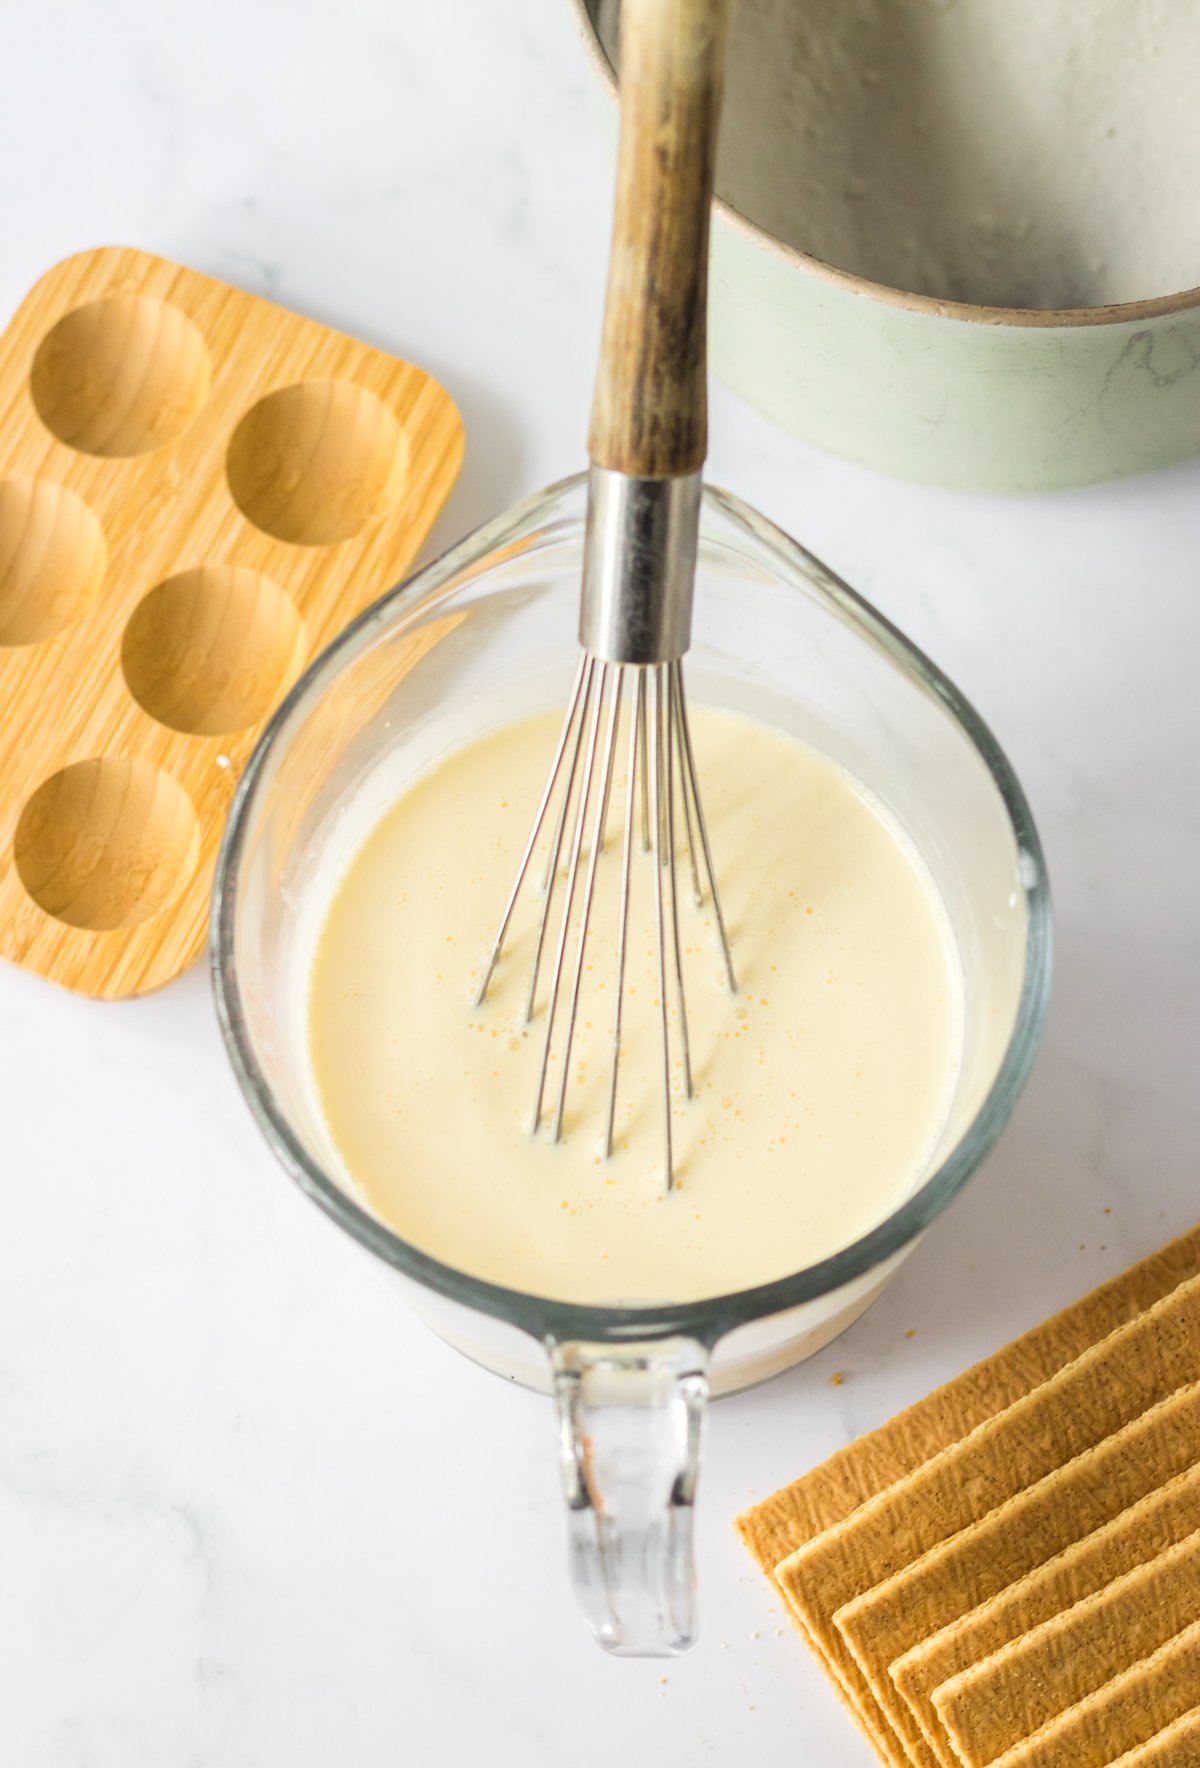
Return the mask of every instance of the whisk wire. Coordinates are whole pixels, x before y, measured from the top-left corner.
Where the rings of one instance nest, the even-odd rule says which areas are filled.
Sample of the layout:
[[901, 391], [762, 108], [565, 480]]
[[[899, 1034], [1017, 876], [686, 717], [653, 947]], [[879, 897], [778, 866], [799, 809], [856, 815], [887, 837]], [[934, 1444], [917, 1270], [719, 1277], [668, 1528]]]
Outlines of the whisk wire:
[[609, 1097], [604, 1147], [606, 1159], [612, 1155], [619, 1067], [627, 942], [637, 779], [637, 760], [644, 729], [644, 693], [642, 689], [643, 676], [639, 674], [637, 692], [631, 696], [633, 707], [630, 724], [625, 812], [622, 846], [622, 867], [617, 945], [616, 978], [610, 1068]]
[[578, 727], [567, 772], [561, 808], [555, 827], [543, 890], [543, 900], [535, 946], [530, 983], [524, 1017], [527, 1024], [533, 1020], [542, 956], [557, 882], [563, 837], [582, 750], [596, 666], [595, 661], [589, 657], [580, 701]]
[[688, 854], [692, 881], [693, 901], [697, 908], [703, 905], [703, 893], [698, 866], [691, 807], [692, 787], [689, 783], [689, 770], [686, 764], [682, 717], [683, 697], [682, 664], [672, 664], [671, 677], [675, 690], [672, 696], [672, 709], [673, 725], [680, 763], [681, 797], [683, 808]]
[[475, 1006], [482, 1007], [500, 958], [521, 890], [550, 806], [562, 767], [585, 678], [593, 664], [586, 652], [579, 658], [579, 667], [575, 672], [575, 681], [558, 736], [558, 741], [529, 835], [521, 854], [521, 861], [500, 920], [475, 998]]
[[[555, 1141], [561, 1140], [570, 1072], [570, 1057], [574, 1039], [596, 876], [604, 824], [612, 781], [623, 683], [623, 669], [618, 666], [615, 671], [610, 697], [601, 768], [601, 782], [596, 804], [577, 938], [574, 969], [562, 1050], [562, 1065], [554, 1123], [553, 1137]], [[606, 665], [602, 673], [595, 709], [598, 718], [605, 687]], [[549, 1048], [550, 1027], [548, 1023], [546, 1044]], [[581, 794], [580, 821], [582, 825], [583, 798]], [[567, 917], [564, 913], [564, 932]]]
[[[738, 990], [728, 935], [720, 903], [707, 828], [699, 793], [695, 761], [685, 696], [680, 690], [678, 697], [682, 743], [682, 754], [693, 801], [709, 887], [730, 991], [736, 994]], [[682, 687], [682, 665], [676, 663], [670, 666], [677, 672], [678, 683]]]
[[674, 1186], [674, 1171], [670, 1090], [670, 1045], [668, 1013], [666, 947], [665, 943], [662, 833], [662, 686], [660, 669], [655, 668], [654, 693], [650, 697], [650, 729], [649, 742], [654, 758], [650, 779], [651, 816], [653, 835], [653, 852], [655, 943], [660, 995], [661, 1048], [663, 1071], [664, 1129], [666, 1189], [670, 1192]]
[[[605, 851], [607, 826], [614, 773], [614, 769], [608, 768], [605, 772], [603, 795], [597, 827], [597, 847], [600, 854]], [[615, 716], [619, 719], [624, 686], [625, 667], [617, 664], [613, 687]], [[613, 734], [614, 742], [616, 733], [614, 728]]]
[[547, 780], [476, 998], [478, 1005], [485, 999], [539, 841], [544, 838], [556, 792], [559, 797], [552, 826], [525, 1013], [526, 1023], [533, 1019], [552, 915], [557, 914], [532, 1127], [536, 1133], [544, 1117], [551, 1062], [559, 1051], [562, 1065], [553, 1092], [552, 1135], [562, 1139], [598, 873], [614, 781], [620, 728], [628, 690], [629, 723], [610, 1062], [604, 1150], [613, 1153], [624, 1022], [633, 856], [640, 798], [640, 839], [649, 857], [661, 1041], [661, 1083], [666, 1189], [675, 1186], [672, 1063], [676, 1051], [686, 1098], [694, 1097], [680, 914], [679, 799], [695, 901], [702, 904], [706, 878], [731, 991], [737, 988], [699, 791], [680, 662], [639, 666], [605, 662], [583, 654]]
[[641, 834], [643, 852], [649, 853], [651, 847], [649, 811], [649, 775], [647, 751], [647, 673], [644, 669], [639, 671], [638, 684], [641, 778]]
[[[577, 884], [588, 805], [591, 797], [608, 665], [600, 666], [599, 690], [592, 701], [589, 681], [584, 709], [586, 714], [590, 700], [590, 710], [584, 767], [577, 800], [564, 899], [555, 951], [547, 1009], [547, 1020], [532, 1127], [535, 1133], [540, 1124], [556, 1016], [561, 994], [561, 983]], [[557, 871], [557, 855], [554, 876], [546, 894], [545, 909], [548, 910]], [[586, 920], [580, 930], [580, 944], [586, 937]], [[568, 786], [568, 798], [574, 774], [574, 767]]]
[[[672, 933], [676, 986], [679, 1015], [679, 1029], [686, 1096], [690, 1099], [694, 1097], [680, 935], [675, 840], [675, 793], [674, 786], [675, 764], [674, 719], [674, 675], [667, 665], [658, 669], [660, 698], [665, 691], [665, 762], [667, 847]], [[670, 1110], [669, 1094], [665, 1109]]]

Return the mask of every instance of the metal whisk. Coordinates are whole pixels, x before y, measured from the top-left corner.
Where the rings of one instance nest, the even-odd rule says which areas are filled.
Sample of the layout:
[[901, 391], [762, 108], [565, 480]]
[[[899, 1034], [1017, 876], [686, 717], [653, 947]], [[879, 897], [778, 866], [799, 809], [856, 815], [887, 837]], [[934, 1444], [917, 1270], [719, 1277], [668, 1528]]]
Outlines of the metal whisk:
[[679, 918], [676, 795], [681, 806], [695, 905], [704, 901], [697, 836], [731, 991], [737, 987], [700, 797], [679, 660], [633, 669], [583, 654], [549, 774], [477, 996], [477, 1005], [485, 999], [514, 911], [556, 796], [559, 800], [542, 887], [542, 900], [525, 1019], [532, 1020], [572, 797], [574, 809], [532, 1124], [535, 1133], [544, 1116], [549, 1065], [568, 966], [568, 952], [587, 824], [592, 824], [565, 1009], [560, 1075], [552, 1119], [554, 1140], [561, 1138], [595, 884], [617, 759], [619, 723], [628, 682], [630, 703], [614, 1007], [604, 1150], [612, 1153], [618, 1086], [632, 865], [640, 781], [642, 849], [653, 858], [667, 1189], [674, 1184], [672, 1131], [668, 964], [672, 965], [685, 1092], [694, 1096]]
[[617, 758], [622, 706], [627, 703], [628, 753], [605, 1152], [613, 1152], [635, 827], [640, 794], [642, 845], [652, 856], [659, 1000], [667, 1189], [673, 1188], [670, 993], [673, 984], [685, 1092], [694, 1095], [680, 930], [676, 845], [682, 823], [696, 904], [708, 885], [731, 992], [736, 982], [701, 801], [684, 691], [682, 660], [690, 641], [706, 429], [706, 323], [708, 232], [729, 0], [625, 0], [621, 12], [621, 128], [612, 247], [602, 343], [589, 438], [590, 470], [579, 632], [583, 652], [551, 768], [477, 994], [484, 1001], [543, 830], [552, 829], [526, 1014], [532, 1019], [565, 844], [567, 855], [532, 1127], [542, 1124], [556, 1026], [564, 1014], [562, 1063], [552, 1121], [555, 1140], [561, 1136], [591, 912]]

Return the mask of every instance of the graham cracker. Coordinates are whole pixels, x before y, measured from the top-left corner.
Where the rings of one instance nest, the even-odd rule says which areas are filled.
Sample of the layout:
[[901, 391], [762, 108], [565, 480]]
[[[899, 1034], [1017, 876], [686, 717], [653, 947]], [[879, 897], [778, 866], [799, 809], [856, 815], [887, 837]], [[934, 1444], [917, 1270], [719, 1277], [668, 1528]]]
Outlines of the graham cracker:
[[1110, 1768], [1195, 1768], [1200, 1761], [1200, 1706], [1158, 1732], [1148, 1743], [1136, 1746], [1121, 1756]]
[[[1117, 1676], [1096, 1693], [1073, 1706], [990, 1764], [990, 1768], [1113, 1768], [1130, 1752], [1157, 1739], [1164, 1729], [1200, 1706], [1200, 1624], [1197, 1620], [1153, 1654]], [[1184, 1755], [1183, 1761], [1193, 1768], [1197, 1757]]]
[[735, 1524], [747, 1547], [768, 1579], [780, 1561], [983, 1422], [1039, 1385], [1097, 1341], [1136, 1316], [1200, 1270], [1200, 1229], [1199, 1225], [1030, 1330], [869, 1433], [839, 1449], [822, 1464], [741, 1514]]
[[[958, 1768], [958, 1761], [932, 1702], [933, 1691], [962, 1671], [1161, 1552], [1200, 1527], [1200, 1464], [1199, 1460], [1103, 1524], [911, 1648], [890, 1666], [890, 1677], [943, 1768]], [[1168, 1468], [1172, 1451], [1200, 1455], [1200, 1384], [1193, 1384], [998, 1510], [987, 1522], [1006, 1517], [1006, 1532], [1046, 1542], [1036, 1511], [1044, 1511], [1068, 1540], [1085, 1527], [1092, 1497], [1112, 1495], [1113, 1508], [1143, 1474], [1148, 1479]], [[936, 1561], [940, 1577], [921, 1613], [928, 1617], [963, 1606], [973, 1593], [988, 1590], [988, 1576], [978, 1579], [969, 1554], [958, 1548], [995, 1532], [985, 1524], [961, 1534], [910, 1569], [914, 1573]], [[919, 1601], [922, 1583], [903, 1572], [893, 1583], [917, 1583], [914, 1595]], [[1086, 1488], [1080, 1494], [1080, 1476], [1086, 1476]], [[938, 1598], [949, 1598], [942, 1610]]]
[[[1026, 1395], [1086, 1349], [1200, 1271], [1200, 1225], [1103, 1284], [866, 1435], [840, 1449], [822, 1464], [742, 1514], [735, 1523], [750, 1553], [773, 1584], [775, 1566], [799, 1547], [849, 1516], [861, 1504], [886, 1489], [1003, 1408]], [[900, 1768], [907, 1768], [901, 1752], [890, 1750], [891, 1735], [875, 1700], [856, 1704], [794, 1609], [792, 1617], [827, 1670], [840, 1696], [880, 1751]]]
[[1193, 1277], [1058, 1371], [1056, 1375], [946, 1449], [794, 1553], [776, 1568], [776, 1580], [860, 1710], [883, 1728], [881, 1741], [890, 1760], [903, 1763], [903, 1753], [887, 1748], [888, 1721], [832, 1619], [837, 1610], [1084, 1449], [1092, 1446], [1196, 1375], [1200, 1335], [1200, 1278]]
[[1049, 1619], [934, 1691], [933, 1702], [958, 1755], [972, 1767], [990, 1763], [1099, 1689], [1176, 1637], [1200, 1613], [1200, 1530], [1064, 1612]]
[[[1020, 1618], [1030, 1576], [1064, 1548], [1118, 1517], [1200, 1459], [1200, 1383], [1192, 1383], [946, 1540], [891, 1577], [838, 1610], [833, 1621], [915, 1763], [956, 1765], [930, 1704], [916, 1709], [898, 1677], [896, 1661], [934, 1636], [945, 1643], [943, 1629], [965, 1616], [992, 1613], [991, 1598], [1025, 1592], [1002, 1613]], [[918, 1685], [924, 1694], [1043, 1619], [1050, 1617], [1200, 1526], [1200, 1466], [1184, 1498], [1167, 1500], [1167, 1518], [1154, 1526], [1155, 1510], [1135, 1528], [1135, 1545], [1118, 1564], [1116, 1547], [1096, 1555], [1054, 1587], [1065, 1592], [1056, 1599], [1037, 1585], [1041, 1609], [1007, 1632], [1000, 1630], [984, 1645]], [[1114, 1567], [1104, 1573], [1093, 1569], [1097, 1562]]]

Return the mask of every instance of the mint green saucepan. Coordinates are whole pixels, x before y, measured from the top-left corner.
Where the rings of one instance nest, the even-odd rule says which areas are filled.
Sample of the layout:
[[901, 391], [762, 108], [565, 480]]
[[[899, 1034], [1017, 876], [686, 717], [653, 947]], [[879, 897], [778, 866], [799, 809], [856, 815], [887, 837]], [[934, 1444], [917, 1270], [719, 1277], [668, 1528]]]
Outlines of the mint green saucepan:
[[[1200, 288], [1104, 306], [988, 306], [915, 294], [837, 268], [784, 242], [717, 195], [710, 286], [710, 362], [719, 378], [788, 430], [837, 454], [897, 476], [953, 487], [1003, 491], [1033, 491], [1094, 483], [1162, 467], [1200, 453]], [[570, 0], [600, 83], [613, 95], [616, 83], [604, 45], [612, 43], [616, 0]], [[757, 145], [761, 178], [821, 178], [821, 166], [791, 164], [765, 140]], [[970, 104], [964, 101], [955, 110], [959, 128], [970, 131]], [[852, 83], [857, 71], [848, 60], [832, 75]], [[768, 15], [764, 0], [746, 0], [745, 10]], [[1127, 70], [1130, 80], [1145, 75], [1140, 64]], [[1070, 251], [1064, 217], [1064, 261]], [[727, 186], [718, 166], [718, 192]], [[888, 79], [905, 73], [889, 66]]]

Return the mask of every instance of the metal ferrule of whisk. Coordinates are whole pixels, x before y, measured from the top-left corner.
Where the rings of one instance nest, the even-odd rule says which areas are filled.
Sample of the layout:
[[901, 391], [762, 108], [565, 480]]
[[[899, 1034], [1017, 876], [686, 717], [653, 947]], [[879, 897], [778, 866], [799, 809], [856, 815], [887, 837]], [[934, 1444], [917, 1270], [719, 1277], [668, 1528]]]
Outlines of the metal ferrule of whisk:
[[675, 478], [637, 478], [594, 465], [590, 468], [579, 635], [583, 649], [593, 657], [615, 664], [647, 667], [680, 661], [690, 645], [702, 486], [701, 471]]
[[[476, 1004], [484, 1000], [538, 843], [549, 829], [549, 851], [541, 883], [542, 901], [525, 1013], [527, 1023], [535, 1017], [543, 961], [549, 955], [551, 969], [532, 1128], [536, 1133], [550, 1104], [553, 1138], [562, 1137], [570, 1067], [598, 870], [617, 763], [622, 707], [628, 697], [620, 890], [604, 1152], [613, 1152], [622, 1041], [632, 865], [639, 824], [641, 848], [652, 858], [666, 1187], [673, 1190], [676, 1173], [672, 1119], [672, 1050], [675, 1043], [686, 1097], [694, 1097], [681, 935], [677, 846], [682, 833], [695, 906], [711, 903], [730, 988], [737, 987], [700, 795], [683, 685], [682, 654], [689, 642], [701, 487], [701, 474], [670, 480], [643, 480], [592, 467], [579, 634], [584, 647], [548, 777], [479, 989]], [[556, 1099], [547, 1101], [550, 1066], [557, 1035], [560, 1060]], [[546, 950], [555, 909], [559, 920], [551, 953]]]

